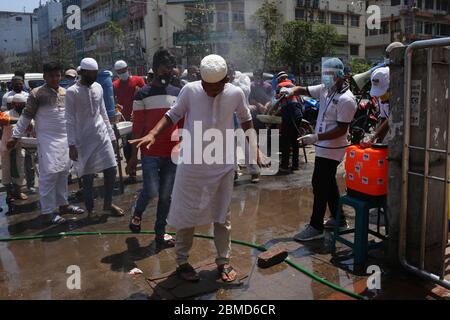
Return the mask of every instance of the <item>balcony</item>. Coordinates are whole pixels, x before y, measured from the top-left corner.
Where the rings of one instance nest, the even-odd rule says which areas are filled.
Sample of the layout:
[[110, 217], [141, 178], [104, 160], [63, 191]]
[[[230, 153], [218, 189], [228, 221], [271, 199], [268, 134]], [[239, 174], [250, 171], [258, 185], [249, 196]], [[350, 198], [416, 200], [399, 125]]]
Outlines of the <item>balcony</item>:
[[83, 10], [92, 6], [102, 1], [103, 0], [82, 0], [81, 5], [81, 9]]
[[92, 28], [106, 23], [110, 21], [111, 21], [111, 15], [102, 15], [98, 17], [97, 17], [94, 19], [90, 19], [90, 21], [82, 25], [82, 29], [83, 31], [88, 30]]
[[242, 38], [245, 33], [247, 37], [252, 38], [256, 38], [256, 30], [247, 30], [245, 31], [216, 31], [208, 32], [204, 34], [205, 38], [201, 40], [200, 35], [184, 31], [180, 32], [175, 32], [173, 35], [173, 41], [175, 46], [194, 45], [204, 43], [230, 42], [235, 38]]

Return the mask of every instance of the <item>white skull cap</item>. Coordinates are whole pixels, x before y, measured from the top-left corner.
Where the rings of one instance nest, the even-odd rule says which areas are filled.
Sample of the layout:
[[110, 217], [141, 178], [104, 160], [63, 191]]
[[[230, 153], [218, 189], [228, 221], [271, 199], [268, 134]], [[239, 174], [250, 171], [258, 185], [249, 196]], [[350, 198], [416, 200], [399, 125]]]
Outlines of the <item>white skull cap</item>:
[[22, 94], [15, 94], [12, 99], [12, 102], [15, 103], [26, 103], [27, 101], [26, 97]]
[[127, 63], [123, 60], [120, 60], [115, 63], [114, 68], [116, 71], [119, 70], [123, 69], [128, 67]]
[[96, 60], [92, 58], [85, 58], [81, 61], [80, 66], [82, 70], [85, 70], [94, 71], [98, 71], [98, 65]]
[[201, 62], [200, 67], [200, 71], [202, 80], [208, 83], [216, 83], [221, 81], [227, 76], [228, 70], [227, 64], [224, 58], [218, 55], [209, 55], [204, 58]]

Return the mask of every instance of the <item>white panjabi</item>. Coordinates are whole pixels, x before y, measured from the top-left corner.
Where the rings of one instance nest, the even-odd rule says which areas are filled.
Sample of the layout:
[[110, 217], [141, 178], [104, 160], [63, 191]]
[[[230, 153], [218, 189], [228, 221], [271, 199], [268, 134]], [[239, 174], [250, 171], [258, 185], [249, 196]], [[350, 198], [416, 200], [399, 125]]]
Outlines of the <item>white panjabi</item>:
[[98, 69], [98, 64], [96, 60], [92, 58], [85, 58], [81, 61], [80, 66], [82, 70], [94, 71], [97, 71]]
[[201, 62], [200, 67], [200, 73], [203, 80], [208, 83], [216, 83], [222, 81], [227, 75], [228, 69], [227, 64], [224, 58], [218, 55], [209, 55], [204, 58]]

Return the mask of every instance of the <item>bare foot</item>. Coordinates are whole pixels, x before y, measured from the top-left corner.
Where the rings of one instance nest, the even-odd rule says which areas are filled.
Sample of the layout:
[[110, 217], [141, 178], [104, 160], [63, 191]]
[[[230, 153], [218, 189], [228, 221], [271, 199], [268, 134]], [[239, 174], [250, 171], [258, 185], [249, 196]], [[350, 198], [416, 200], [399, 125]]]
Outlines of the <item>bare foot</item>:
[[[109, 209], [110, 212], [117, 216], [123, 216], [125, 215], [125, 211], [119, 207], [113, 204], [112, 204], [110, 208]], [[106, 209], [104, 210], [109, 210], [107, 209]]]

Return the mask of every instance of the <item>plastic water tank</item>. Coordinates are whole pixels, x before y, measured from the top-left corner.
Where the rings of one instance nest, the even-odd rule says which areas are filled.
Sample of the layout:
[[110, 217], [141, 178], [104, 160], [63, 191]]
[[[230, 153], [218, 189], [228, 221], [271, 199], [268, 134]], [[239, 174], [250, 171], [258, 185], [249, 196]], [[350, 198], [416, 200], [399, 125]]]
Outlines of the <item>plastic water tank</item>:
[[111, 118], [115, 117], [116, 113], [115, 108], [114, 93], [112, 79], [113, 74], [111, 71], [107, 70], [102, 70], [98, 72], [97, 79], [96, 81], [102, 86], [103, 90], [103, 95], [105, 103], [106, 110], [109, 118]]

